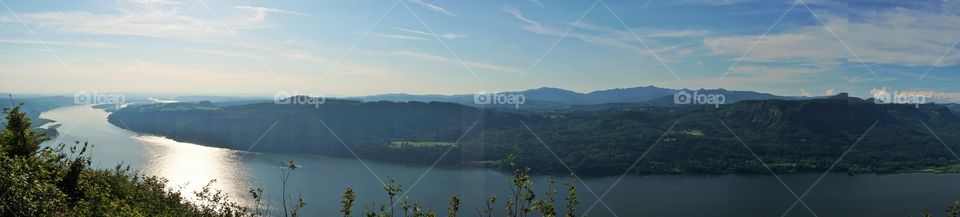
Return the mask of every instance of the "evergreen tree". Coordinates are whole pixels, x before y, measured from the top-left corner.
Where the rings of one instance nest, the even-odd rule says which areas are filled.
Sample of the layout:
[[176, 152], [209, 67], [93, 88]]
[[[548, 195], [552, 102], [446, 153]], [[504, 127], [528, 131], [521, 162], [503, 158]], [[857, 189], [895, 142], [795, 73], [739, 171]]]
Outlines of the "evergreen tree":
[[8, 108], [4, 109], [5, 117], [7, 123], [6, 127], [0, 135], [0, 141], [3, 145], [0, 149], [9, 156], [15, 156], [26, 157], [33, 156], [39, 149], [40, 143], [49, 140], [45, 132], [31, 131], [31, 121], [27, 114], [21, 111], [22, 104], [16, 106], [11, 109]]

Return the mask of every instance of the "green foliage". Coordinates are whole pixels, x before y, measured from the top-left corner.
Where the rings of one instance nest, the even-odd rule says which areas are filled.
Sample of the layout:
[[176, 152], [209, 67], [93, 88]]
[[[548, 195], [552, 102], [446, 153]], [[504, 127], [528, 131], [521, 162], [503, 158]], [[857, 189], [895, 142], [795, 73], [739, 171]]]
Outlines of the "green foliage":
[[555, 197], [558, 191], [551, 188], [554, 182], [552, 177], [547, 177], [547, 190], [546, 194], [547, 198], [546, 200], [542, 199], [538, 200], [535, 204], [535, 209], [540, 211], [541, 215], [545, 217], [556, 217], [557, 215], [556, 211], [554, 207], [555, 201]]
[[[89, 157], [82, 156], [87, 152], [89, 146], [88, 143], [84, 142], [82, 147], [78, 153], [77, 150], [77, 146], [73, 146], [69, 149], [71, 154], [75, 154], [75, 158], [71, 160], [67, 160], [69, 163], [67, 167], [67, 171], [62, 180], [57, 183], [58, 188], [63, 192], [71, 199], [70, 203], [75, 203], [77, 198], [83, 198], [83, 192], [79, 185], [80, 183], [82, 173], [89, 167], [91, 161]], [[75, 141], [75, 145], [79, 145], [79, 141]]]
[[291, 215], [289, 216], [295, 217], [299, 215], [298, 213], [300, 209], [304, 207], [306, 204], [303, 196], [299, 194], [299, 198], [296, 203], [292, 206], [291, 211]]
[[566, 198], [567, 201], [565, 217], [574, 217], [576, 212], [576, 206], [581, 202], [577, 199], [576, 188], [572, 183], [566, 183], [565, 185], [566, 185], [568, 190], [568, 194]]
[[293, 217], [298, 216], [299, 209], [303, 208], [306, 204], [302, 195], [299, 195], [299, 199], [295, 201], [287, 194], [287, 185], [291, 175], [292, 171], [299, 167], [292, 161], [288, 161], [286, 167], [281, 172], [282, 192], [281, 201], [283, 208], [284, 216], [289, 216]]
[[0, 140], [3, 146], [0, 146], [5, 151], [8, 156], [26, 157], [34, 155], [39, 149], [40, 143], [49, 140], [45, 133], [33, 131], [31, 125], [30, 119], [26, 113], [21, 111], [21, 105], [11, 109], [5, 108], [4, 111], [6, 123], [6, 127], [0, 136]]
[[88, 167], [88, 158], [80, 156], [69, 156], [51, 148], [45, 148], [37, 155], [26, 158], [18, 157], [0, 157], [0, 190], [0, 216], [227, 216], [251, 216], [245, 209], [230, 201], [222, 192], [210, 190], [210, 185], [195, 193], [199, 200], [196, 204], [184, 199], [179, 191], [174, 191], [166, 188], [166, 179], [150, 176], [146, 176], [131, 172], [128, 167], [118, 166], [112, 170], [95, 170]]
[[394, 202], [395, 198], [398, 194], [402, 192], [402, 188], [400, 184], [396, 184], [394, 180], [393, 180], [388, 177], [388, 180], [384, 183], [383, 184], [383, 188], [386, 193], [387, 193], [390, 203], [390, 216], [393, 216], [394, 212]]
[[254, 204], [253, 209], [253, 213], [251, 213], [255, 216], [259, 216], [268, 215], [266, 214], [262, 203], [263, 195], [263, 190], [262, 186], [259, 186], [255, 188], [250, 188], [248, 192], [249, 192]]
[[454, 195], [453, 195], [450, 200], [450, 207], [448, 211], [448, 217], [456, 217], [457, 213], [459, 210], [460, 204], [460, 200], [458, 196]]
[[536, 194], [534, 190], [533, 183], [529, 175], [530, 168], [526, 167], [518, 167], [516, 163], [516, 157], [513, 155], [509, 155], [507, 159], [512, 169], [513, 173], [511, 180], [511, 195], [507, 200], [507, 216], [514, 217], [523, 216], [532, 211], [532, 206], [536, 197]]
[[216, 183], [216, 180], [211, 180], [199, 191], [194, 192], [195, 197], [199, 200], [195, 205], [203, 213], [212, 213], [223, 214], [229, 216], [241, 216], [249, 214], [247, 208], [239, 206], [237, 203], [229, 201], [229, 196], [225, 195], [222, 191], [213, 189], [212, 185]]
[[[960, 217], [960, 200], [958, 200], [953, 202], [946, 207], [944, 216], [947, 217]], [[921, 217], [934, 217], [934, 215], [929, 209], [925, 208], [922, 208], [920, 214]], [[913, 215], [908, 211], [907, 210], [907, 215], [908, 217], [912, 217]]]
[[484, 213], [488, 217], [493, 217], [494, 207], [496, 203], [496, 196], [494, 195], [492, 195], [486, 202], [485, 206]]
[[960, 217], [960, 201], [955, 201], [947, 207], [946, 212], [946, 217]]
[[347, 190], [343, 193], [342, 207], [340, 211], [343, 215], [345, 217], [350, 217], [351, 215], [353, 204], [356, 198], [356, 196], [352, 188], [348, 186]]

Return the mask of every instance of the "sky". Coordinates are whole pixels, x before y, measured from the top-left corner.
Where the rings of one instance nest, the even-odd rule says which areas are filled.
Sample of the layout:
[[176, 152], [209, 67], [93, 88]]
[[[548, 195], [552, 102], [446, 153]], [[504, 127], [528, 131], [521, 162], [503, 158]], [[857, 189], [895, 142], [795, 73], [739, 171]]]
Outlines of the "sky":
[[186, 0], [98, 0], [94, 1], [0, 0], [0, 92], [35, 93], [116, 92], [204, 94], [270, 94], [278, 91], [343, 96], [369, 95], [386, 93], [455, 94], [555, 87], [581, 92], [623, 87], [652, 86], [675, 88], [724, 88], [796, 96], [819, 96], [847, 92], [857, 97], [881, 91], [925, 91], [952, 101], [960, 99], [959, 73], [960, 51], [954, 49], [960, 37], [960, 1], [844, 1], [822, 0], [782, 1], [758, 0], [562, 0], [465, 1], [461, 0], [266, 0], [250, 1]]

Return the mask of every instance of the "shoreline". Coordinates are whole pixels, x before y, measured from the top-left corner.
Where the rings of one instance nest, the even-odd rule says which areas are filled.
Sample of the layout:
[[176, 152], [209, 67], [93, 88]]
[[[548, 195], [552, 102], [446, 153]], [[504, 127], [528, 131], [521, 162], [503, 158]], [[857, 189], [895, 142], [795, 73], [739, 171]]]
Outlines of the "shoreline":
[[[831, 171], [830, 174], [842, 174], [846, 173], [850, 176], [871, 175], [923, 174], [960, 174], [960, 164], [955, 164], [929, 168], [906, 170], [890, 172], [860, 172], [838, 171]], [[235, 151], [248, 152], [254, 154], [260, 153], [271, 154], [291, 154], [333, 157], [345, 159], [357, 159], [352, 156], [347, 154], [333, 154], [311, 153], [258, 151], [250, 151], [225, 147], [204, 144], [200, 142], [182, 141], [162, 135], [153, 134], [138, 132], [119, 126], [111, 122], [110, 124], [127, 131], [143, 135], [157, 136], [173, 140], [179, 142], [192, 144], [200, 146], [225, 149]], [[509, 170], [503, 169], [498, 165], [502, 160], [495, 161], [475, 161], [463, 162], [454, 165], [448, 164], [437, 164], [435, 168], [456, 169], [487, 169], [507, 174]], [[651, 173], [649, 174], [626, 174], [629, 176], [641, 177], [648, 176], [676, 176], [699, 177], [724, 176], [767, 176], [771, 173]], [[430, 166], [431, 163], [413, 161], [393, 160], [377, 158], [360, 158], [360, 160], [382, 162], [380, 163], [397, 164], [408, 166]], [[569, 177], [570, 173], [548, 172], [541, 172], [531, 171], [531, 175], [559, 177]], [[824, 171], [802, 171], [790, 172], [776, 171], [776, 175], [822, 174]], [[582, 178], [596, 179], [621, 176], [623, 173], [618, 174], [590, 175], [577, 175], [577, 177]]]

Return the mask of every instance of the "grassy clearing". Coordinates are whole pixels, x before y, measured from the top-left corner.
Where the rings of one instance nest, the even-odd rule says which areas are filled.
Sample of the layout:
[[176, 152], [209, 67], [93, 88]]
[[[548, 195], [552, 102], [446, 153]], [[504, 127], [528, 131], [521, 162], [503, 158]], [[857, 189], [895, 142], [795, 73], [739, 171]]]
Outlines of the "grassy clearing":
[[960, 173], [960, 164], [953, 164], [951, 165], [941, 166], [937, 167], [922, 169], [913, 171], [911, 172], [932, 173]]
[[430, 148], [449, 147], [457, 145], [451, 142], [431, 141], [391, 141], [388, 147], [397, 149], [402, 148], [408, 147], [419, 148]]
[[704, 134], [702, 130], [698, 129], [691, 129], [693, 130], [689, 130], [683, 131], [684, 134], [692, 136], [703, 136]]

